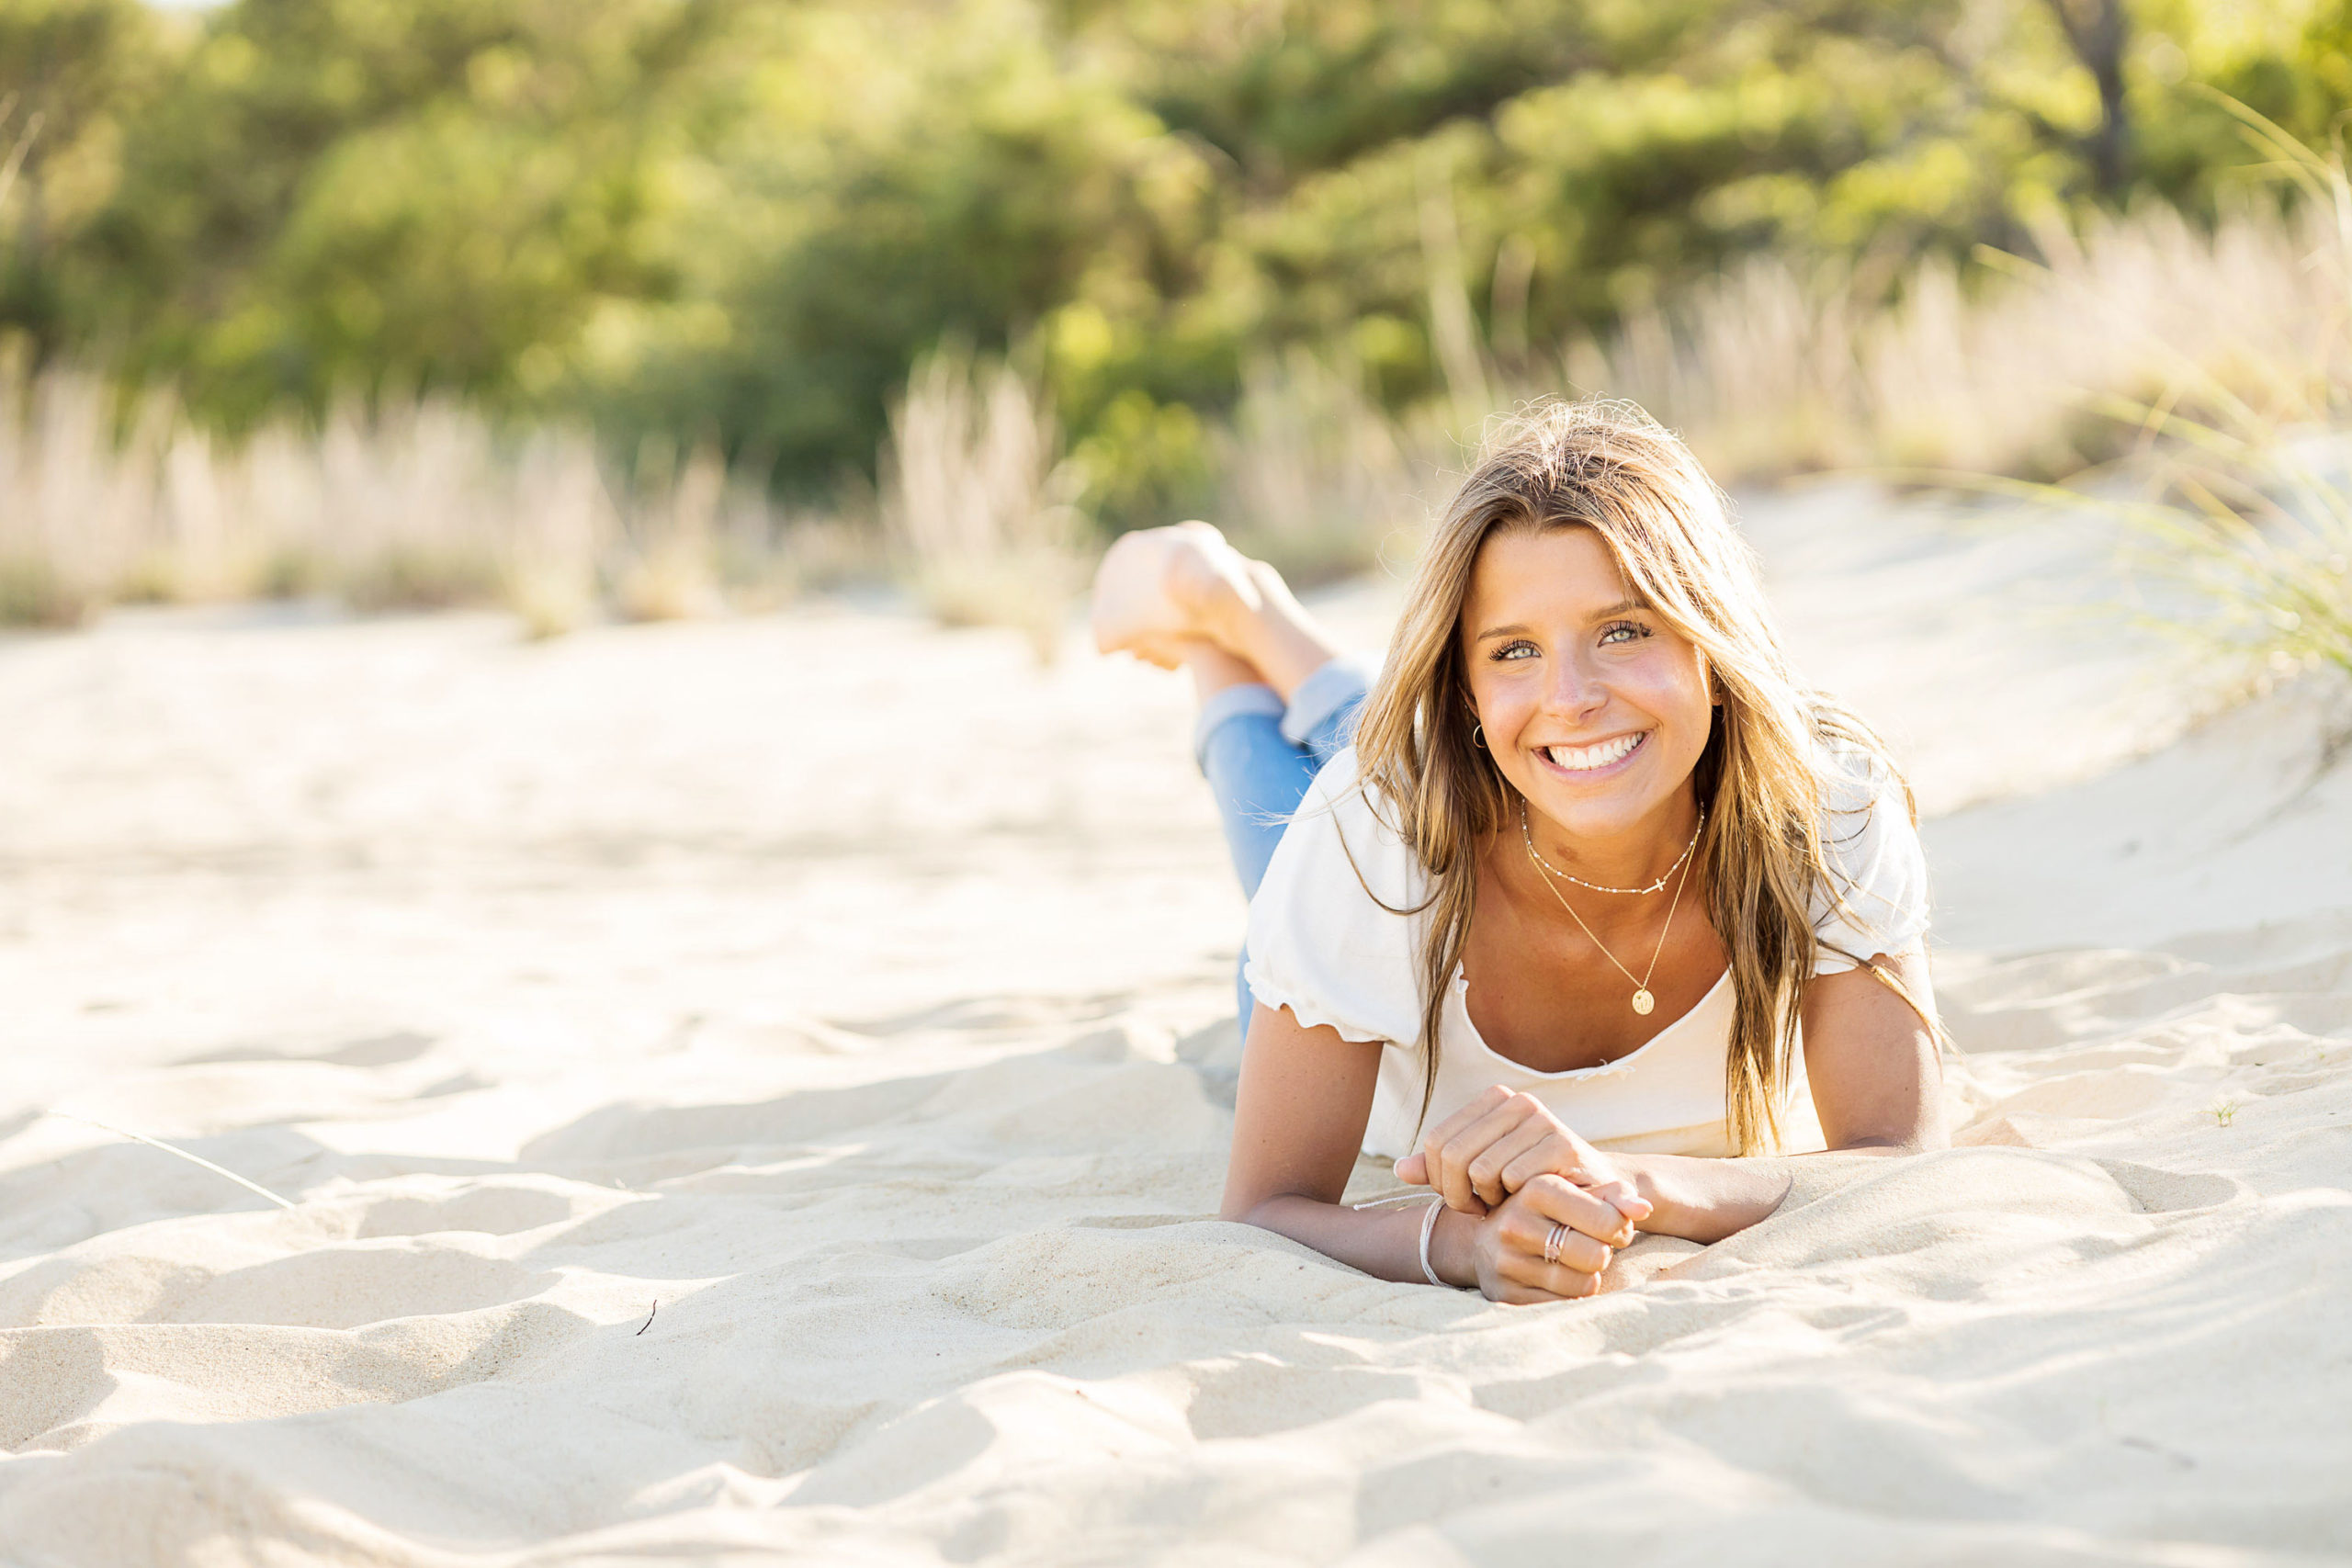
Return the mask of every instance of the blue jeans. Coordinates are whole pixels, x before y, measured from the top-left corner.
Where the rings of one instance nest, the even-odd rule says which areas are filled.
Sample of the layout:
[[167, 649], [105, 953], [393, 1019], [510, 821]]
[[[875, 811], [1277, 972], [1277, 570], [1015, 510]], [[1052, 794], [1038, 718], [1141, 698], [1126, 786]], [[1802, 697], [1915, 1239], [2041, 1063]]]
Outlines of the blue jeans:
[[[1287, 704], [1272, 687], [1252, 682], [1216, 692], [1202, 706], [1195, 728], [1195, 756], [1215, 796], [1231, 859], [1246, 897], [1254, 897], [1286, 826], [1319, 768], [1351, 743], [1362, 704], [1369, 689], [1371, 669], [1363, 661], [1343, 657], [1323, 665], [1300, 684]], [[1245, 1036], [1251, 1010], [1250, 994], [1237, 972], [1237, 998]]]

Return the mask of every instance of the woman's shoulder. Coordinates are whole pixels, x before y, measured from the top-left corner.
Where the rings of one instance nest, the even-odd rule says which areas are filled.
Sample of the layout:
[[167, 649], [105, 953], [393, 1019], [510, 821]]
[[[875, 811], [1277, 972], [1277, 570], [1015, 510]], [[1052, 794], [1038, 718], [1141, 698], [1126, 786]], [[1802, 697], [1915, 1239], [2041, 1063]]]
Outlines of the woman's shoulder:
[[1246, 979], [1259, 1001], [1290, 1009], [1306, 1025], [1330, 1024], [1350, 1039], [1407, 1041], [1418, 1031], [1417, 918], [1426, 898], [1427, 878], [1404, 832], [1402, 816], [1372, 782], [1363, 778], [1353, 750], [1340, 751], [1319, 772], [1290, 820], [1250, 908]]

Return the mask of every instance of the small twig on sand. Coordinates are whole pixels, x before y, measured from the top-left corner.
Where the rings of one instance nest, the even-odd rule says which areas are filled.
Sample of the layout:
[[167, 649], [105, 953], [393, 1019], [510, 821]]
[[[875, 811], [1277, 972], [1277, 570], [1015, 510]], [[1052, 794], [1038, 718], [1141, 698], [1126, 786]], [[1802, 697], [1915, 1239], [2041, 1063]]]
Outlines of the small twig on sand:
[[658, 1299], [653, 1303], [652, 1310], [649, 1312], [649, 1317], [633, 1337], [641, 1337], [650, 1325], [658, 1310]]
[[290, 1213], [300, 1213], [296, 1204], [245, 1178], [186, 1150], [144, 1134], [74, 1113], [51, 1109], [45, 1113], [59, 1119], [73, 1121], [109, 1134], [152, 1146], [177, 1156], [221, 1177], [266, 1199]]

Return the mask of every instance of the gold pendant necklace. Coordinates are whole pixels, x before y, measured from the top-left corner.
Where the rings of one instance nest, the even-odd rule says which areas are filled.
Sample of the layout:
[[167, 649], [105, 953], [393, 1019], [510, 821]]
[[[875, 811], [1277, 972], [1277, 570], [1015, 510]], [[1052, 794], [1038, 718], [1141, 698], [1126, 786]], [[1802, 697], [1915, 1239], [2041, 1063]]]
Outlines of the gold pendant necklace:
[[1667, 941], [1681, 893], [1687, 885], [1687, 875], [1678, 881], [1674, 897], [1659, 941], [1647, 970], [1642, 976], [1636, 977], [1611, 953], [1577, 913], [1547, 873], [1551, 870], [1534, 852], [1531, 836], [1527, 847], [1532, 864], [1537, 869], [1539, 877], [1587, 936], [1611, 964], [1635, 985], [1630, 1004], [1636, 1014], [1645, 1016], [1655, 1009], [1656, 999], [1648, 986]]

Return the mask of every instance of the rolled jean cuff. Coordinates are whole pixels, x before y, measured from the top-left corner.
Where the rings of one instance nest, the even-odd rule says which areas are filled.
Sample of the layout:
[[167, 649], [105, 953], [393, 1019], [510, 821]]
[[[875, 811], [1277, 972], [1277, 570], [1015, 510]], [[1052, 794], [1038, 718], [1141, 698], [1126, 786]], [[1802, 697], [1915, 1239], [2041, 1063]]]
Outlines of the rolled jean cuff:
[[1281, 728], [1283, 737], [1297, 746], [1313, 746], [1334, 716], [1360, 703], [1369, 692], [1377, 667], [1373, 659], [1348, 653], [1332, 658], [1305, 679], [1293, 694], [1286, 708], [1282, 709]]
[[1227, 687], [1215, 693], [1204, 701], [1197, 714], [1194, 733], [1194, 756], [1204, 775], [1207, 772], [1207, 750], [1211, 736], [1222, 726], [1237, 718], [1263, 717], [1283, 720], [1287, 710], [1282, 697], [1272, 686], [1259, 683], [1244, 683]]

